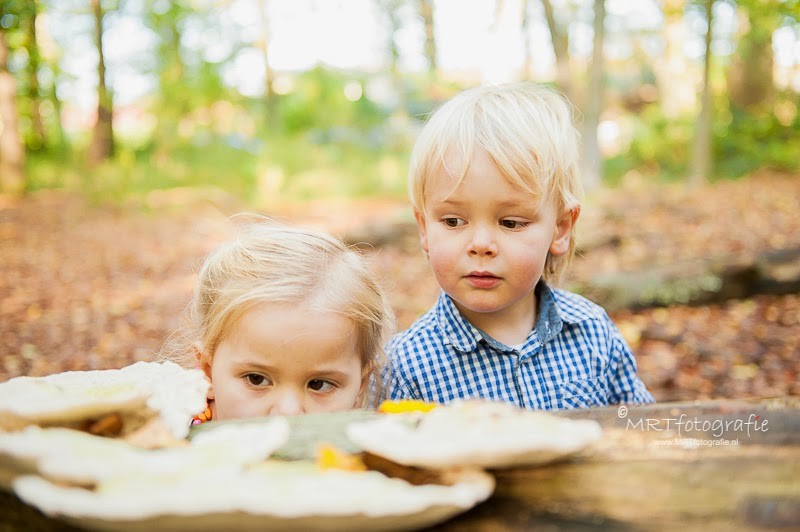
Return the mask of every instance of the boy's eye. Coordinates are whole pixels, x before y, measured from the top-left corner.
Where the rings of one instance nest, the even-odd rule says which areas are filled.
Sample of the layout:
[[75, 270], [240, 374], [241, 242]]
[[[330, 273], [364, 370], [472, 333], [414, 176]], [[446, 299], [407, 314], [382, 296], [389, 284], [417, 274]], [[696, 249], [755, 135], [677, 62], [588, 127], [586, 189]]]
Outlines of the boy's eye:
[[309, 381], [308, 386], [311, 390], [319, 392], [325, 392], [329, 391], [335, 387], [335, 385], [328, 381], [319, 379], [316, 379]]
[[453, 217], [447, 217], [442, 220], [445, 225], [449, 227], [457, 227], [464, 224], [465, 222], [464, 220], [459, 218]]
[[267, 385], [271, 384], [269, 378], [263, 375], [254, 373], [245, 374], [245, 378], [250, 385], [256, 386], [260, 386]]
[[500, 221], [501, 226], [508, 229], [520, 229], [528, 225], [528, 223], [522, 221], [510, 219], [504, 219]]

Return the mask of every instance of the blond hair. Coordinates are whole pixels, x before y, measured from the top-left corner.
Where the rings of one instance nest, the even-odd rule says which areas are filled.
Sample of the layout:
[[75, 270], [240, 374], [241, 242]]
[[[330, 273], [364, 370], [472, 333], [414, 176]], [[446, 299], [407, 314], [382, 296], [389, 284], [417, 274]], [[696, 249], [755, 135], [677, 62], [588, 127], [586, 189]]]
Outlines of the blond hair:
[[[488, 85], [465, 90], [447, 101], [432, 114], [417, 139], [410, 158], [408, 178], [409, 195], [414, 211], [424, 212], [426, 188], [431, 177], [441, 168], [454, 178], [455, 187], [464, 177], [476, 148], [483, 148], [509, 182], [531, 196], [533, 202], [554, 201], [559, 216], [568, 210], [579, 208], [582, 191], [578, 170], [578, 151], [579, 135], [573, 121], [573, 107], [560, 93], [549, 87], [530, 82], [499, 85]], [[556, 283], [567, 269], [576, 249], [572, 232], [568, 252], [560, 257], [548, 256], [544, 274], [545, 281]]]
[[160, 358], [169, 358], [188, 365], [197, 365], [191, 344], [199, 342], [205, 356], [211, 357], [245, 312], [261, 302], [294, 303], [307, 302], [317, 309], [339, 313], [351, 320], [354, 325], [363, 378], [376, 388], [385, 357], [383, 347], [394, 326], [394, 314], [381, 287], [373, 277], [363, 256], [334, 237], [321, 232], [288, 226], [261, 217], [257, 223], [247, 223], [240, 228], [236, 238], [220, 246], [207, 256], [200, 269], [192, 300], [187, 312], [185, 328], [168, 343]]

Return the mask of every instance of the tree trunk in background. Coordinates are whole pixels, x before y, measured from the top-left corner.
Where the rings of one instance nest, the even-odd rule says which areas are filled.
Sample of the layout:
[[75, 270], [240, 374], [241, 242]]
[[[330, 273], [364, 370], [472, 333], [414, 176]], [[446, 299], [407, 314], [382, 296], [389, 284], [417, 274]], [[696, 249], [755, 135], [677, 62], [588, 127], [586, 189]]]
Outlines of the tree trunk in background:
[[386, 17], [389, 27], [389, 32], [387, 46], [390, 61], [389, 72], [393, 89], [395, 91], [397, 100], [393, 114], [393, 120], [399, 120], [404, 123], [408, 120], [407, 107], [407, 91], [400, 73], [399, 68], [400, 48], [395, 37], [402, 28], [402, 20], [398, 11], [404, 2], [404, 0], [384, 0], [382, 4], [385, 10]]
[[54, 73], [51, 87], [47, 92], [47, 96], [53, 106], [53, 117], [51, 123], [55, 133], [50, 139], [51, 143], [57, 145], [61, 148], [66, 148], [67, 142], [66, 136], [64, 132], [63, 124], [61, 119], [63, 107], [62, 103], [57, 94], [57, 76], [56, 74], [59, 70], [56, 64], [51, 64], [51, 68]]
[[52, 73], [50, 84], [42, 87], [41, 90], [44, 101], [49, 102], [52, 106], [52, 114], [46, 119], [49, 125], [47, 142], [49, 147], [55, 147], [58, 149], [66, 149], [67, 145], [67, 141], [62, 122], [62, 114], [63, 106], [61, 101], [58, 96], [58, 80], [61, 78], [62, 72], [57, 58], [45, 55], [42, 60], [48, 67]]
[[[384, 1], [385, 12], [389, 25], [389, 32], [387, 46], [389, 52], [390, 64], [390, 72], [393, 82], [397, 85], [399, 74], [398, 64], [400, 52], [395, 36], [400, 29], [402, 24], [399, 15], [397, 11], [400, 6], [398, 1], [394, 0]], [[426, 47], [427, 45], [427, 34], [426, 36]]]
[[95, 22], [95, 42], [98, 54], [98, 86], [97, 95], [98, 99], [96, 120], [87, 154], [87, 162], [91, 165], [98, 163], [111, 157], [114, 152], [113, 125], [113, 107], [111, 94], [107, 87], [105, 77], [105, 67], [102, 41], [103, 33], [103, 21], [104, 13], [100, 0], [92, 0], [91, 4]]
[[710, 78], [711, 49], [713, 20], [713, 8], [714, 0], [706, 0], [705, 7], [707, 26], [705, 37], [705, 50], [703, 82], [700, 111], [696, 124], [696, 134], [692, 149], [692, 157], [690, 166], [689, 183], [693, 186], [698, 186], [705, 183], [711, 170], [712, 156], [712, 113], [712, 94]]
[[433, 10], [433, 0], [419, 0], [420, 9], [420, 13], [424, 23], [425, 33], [425, 55], [428, 60], [430, 74], [434, 74], [438, 71], [437, 51], [435, 39], [435, 30]]
[[533, 65], [532, 59], [531, 44], [529, 41], [529, 15], [528, 10], [529, 6], [528, 0], [521, 0], [521, 22], [523, 53], [523, 64], [522, 68], [521, 79], [526, 80], [530, 79]]
[[[152, 156], [155, 161], [163, 162], [168, 159], [171, 152], [180, 142], [179, 127], [180, 121], [192, 111], [192, 93], [186, 90], [184, 77], [186, 69], [181, 56], [181, 22], [187, 15], [186, 1], [174, 1], [169, 3], [166, 10], [148, 9], [145, 20], [158, 39], [155, 57], [159, 86], [156, 111], [157, 123], [153, 138], [154, 150]], [[151, 6], [156, 0], [151, 0]]]
[[19, 133], [19, 118], [17, 114], [17, 85], [13, 75], [8, 70], [8, 48], [5, 31], [0, 25], [0, 121], [3, 126], [0, 130], [0, 191], [12, 194], [21, 194], [25, 187], [25, 153]]
[[162, 89], [174, 95], [178, 93], [179, 97], [171, 96], [170, 101], [177, 107], [173, 112], [178, 118], [182, 117], [190, 111], [191, 107], [183, 95], [181, 87], [185, 71], [180, 52], [181, 35], [178, 23], [178, 19], [181, 7], [173, 2], [172, 9], [164, 16], [164, 25], [167, 36], [162, 46], [165, 62], [161, 75]]
[[269, 62], [269, 28], [267, 12], [267, 0], [258, 0], [261, 33], [259, 41], [259, 46], [264, 62], [264, 74], [265, 78], [264, 89], [264, 102], [267, 121], [268, 129], [274, 131], [278, 124], [276, 112], [277, 111], [276, 98], [273, 87], [274, 75]]
[[584, 114], [584, 120], [582, 160], [582, 180], [585, 190], [595, 190], [602, 182], [602, 167], [603, 163], [598, 142], [598, 127], [603, 103], [604, 45], [605, 0], [595, 0], [594, 7], [594, 31], [592, 61], [590, 66]]
[[568, 96], [572, 90], [569, 60], [569, 43], [567, 30], [562, 30], [558, 25], [555, 19], [552, 3], [550, 0], [542, 0], [546, 20], [551, 35], [551, 39], [556, 62], [556, 81], [561, 91]]
[[41, 115], [41, 100], [38, 76], [41, 60], [37, 40], [36, 32], [37, 10], [37, 2], [33, 0], [30, 2], [31, 8], [30, 17], [28, 26], [27, 47], [29, 56], [28, 67], [30, 109], [31, 115], [33, 139], [33, 148], [45, 147], [47, 144], [47, 137], [46, 132]]
[[738, 40], [736, 51], [732, 56], [728, 80], [729, 95], [732, 106], [743, 109], [756, 106], [770, 98], [773, 91], [773, 61], [772, 36], [780, 22], [776, 7], [755, 6], [745, 7], [739, 6], [738, 11], [741, 31]]
[[0, 192], [15, 194], [20, 194], [24, 189], [25, 182], [24, 173], [24, 162], [25, 154], [18, 126], [18, 112], [16, 104], [16, 81], [8, 69], [8, 61], [9, 51], [6, 40], [6, 32], [0, 25], [0, 122], [2, 126], [0, 130]]
[[[666, 117], [673, 119], [695, 108], [697, 99], [695, 83], [693, 82], [684, 48], [687, 38], [683, 17], [686, 4], [686, 0], [664, 0], [663, 5], [664, 26], [662, 31], [664, 42], [664, 48], [663, 59], [656, 59], [653, 64], [661, 109]], [[675, 80], [683, 80], [678, 84]]]

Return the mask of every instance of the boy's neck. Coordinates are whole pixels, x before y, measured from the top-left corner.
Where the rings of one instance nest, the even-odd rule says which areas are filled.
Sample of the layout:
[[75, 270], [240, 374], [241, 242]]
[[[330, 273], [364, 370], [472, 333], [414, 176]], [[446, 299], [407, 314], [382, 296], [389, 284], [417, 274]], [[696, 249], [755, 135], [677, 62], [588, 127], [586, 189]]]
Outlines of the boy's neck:
[[503, 344], [511, 346], [518, 345], [524, 342], [535, 325], [538, 314], [538, 296], [535, 291], [528, 298], [510, 307], [491, 313], [474, 312], [464, 308], [453, 299], [454, 304], [465, 319], [482, 331]]

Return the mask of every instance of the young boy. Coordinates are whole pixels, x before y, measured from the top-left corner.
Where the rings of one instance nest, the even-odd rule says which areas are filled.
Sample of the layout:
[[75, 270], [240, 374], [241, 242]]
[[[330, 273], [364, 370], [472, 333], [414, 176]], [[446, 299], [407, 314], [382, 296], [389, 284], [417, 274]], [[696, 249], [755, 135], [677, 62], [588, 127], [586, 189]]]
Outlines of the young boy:
[[638, 376], [632, 352], [603, 309], [579, 295], [550, 287], [565, 271], [574, 252], [573, 230], [579, 214], [578, 135], [572, 122], [571, 107], [557, 92], [536, 84], [524, 83], [499, 86], [484, 86], [462, 92], [440, 107], [425, 125], [412, 152], [409, 171], [409, 191], [422, 245], [443, 292], [434, 306], [407, 330], [392, 337], [387, 347], [391, 362], [385, 376], [389, 399], [411, 398], [443, 403], [459, 398], [479, 397], [507, 401], [526, 408], [545, 409], [579, 408], [620, 403], [646, 403], [654, 400]]

